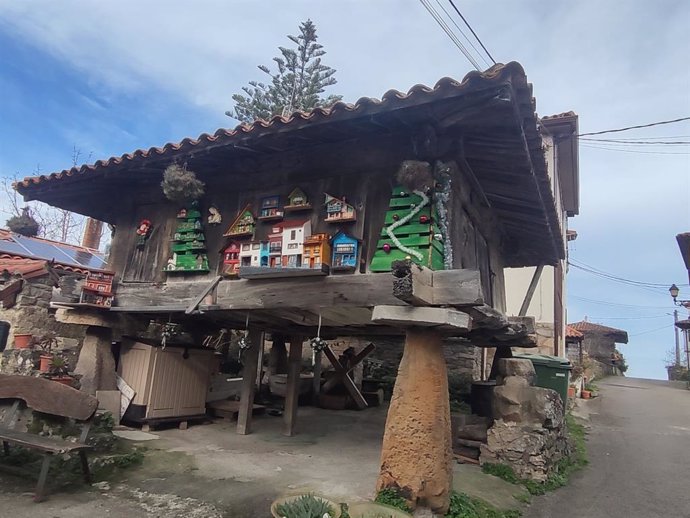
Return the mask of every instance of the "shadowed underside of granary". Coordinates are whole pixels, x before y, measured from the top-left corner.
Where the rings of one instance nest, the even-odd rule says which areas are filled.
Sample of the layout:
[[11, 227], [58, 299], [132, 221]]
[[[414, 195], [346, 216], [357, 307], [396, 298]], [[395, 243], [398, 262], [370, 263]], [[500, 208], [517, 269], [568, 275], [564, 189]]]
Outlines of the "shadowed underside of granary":
[[[294, 366], [289, 372], [285, 433], [293, 434], [297, 406], [296, 389], [303, 341], [318, 336], [406, 336], [406, 346], [388, 418], [379, 487], [403, 487], [410, 501], [441, 510], [447, 507], [450, 487], [450, 430], [445, 362], [439, 348], [446, 337], [481, 347], [531, 346], [533, 321], [526, 317], [505, 317], [504, 268], [555, 264], [564, 257], [563, 233], [552, 190], [532, 90], [520, 65], [515, 62], [468, 74], [462, 81], [443, 78], [433, 87], [415, 86], [407, 93], [388, 91], [381, 100], [368, 98], [271, 119], [101, 161], [52, 174], [23, 179], [15, 187], [28, 200], [38, 200], [107, 222], [114, 230], [108, 267], [117, 275], [115, 299], [109, 309], [71, 304], [62, 318], [127, 334], [157, 315], [183, 326], [198, 343], [221, 328], [246, 329], [251, 342], [259, 340], [263, 331], [288, 336]], [[160, 189], [164, 170], [173, 164], [183, 165], [205, 183], [205, 194], [192, 206], [172, 203]], [[254, 379], [245, 375], [238, 429], [245, 434], [250, 430]], [[246, 358], [250, 367], [258, 361], [250, 349]]]

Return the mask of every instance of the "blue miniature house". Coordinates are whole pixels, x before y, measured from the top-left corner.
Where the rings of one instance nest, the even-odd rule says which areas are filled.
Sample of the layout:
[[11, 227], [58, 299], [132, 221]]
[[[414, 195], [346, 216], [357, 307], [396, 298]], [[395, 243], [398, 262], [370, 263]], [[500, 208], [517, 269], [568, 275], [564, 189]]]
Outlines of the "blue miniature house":
[[351, 271], [356, 270], [359, 250], [359, 240], [342, 231], [338, 231], [332, 239], [332, 258], [331, 271]]

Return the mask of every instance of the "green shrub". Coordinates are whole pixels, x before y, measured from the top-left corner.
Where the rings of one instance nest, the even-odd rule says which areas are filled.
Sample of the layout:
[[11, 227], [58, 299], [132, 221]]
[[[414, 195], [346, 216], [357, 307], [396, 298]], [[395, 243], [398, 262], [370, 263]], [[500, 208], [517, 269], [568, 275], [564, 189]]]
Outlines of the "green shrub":
[[333, 516], [336, 511], [327, 502], [311, 494], [303, 495], [292, 501], [281, 504], [276, 507], [276, 511], [283, 517], [288, 518], [321, 518], [326, 514]]
[[479, 499], [474, 498], [464, 493], [452, 492], [449, 510], [444, 518], [519, 518], [521, 514], [520, 510], [515, 510], [501, 511], [496, 509]]
[[406, 501], [401, 495], [399, 491], [393, 488], [385, 488], [379, 491], [375, 499], [375, 502], [382, 504], [388, 505], [406, 512], [410, 512], [411, 510]]

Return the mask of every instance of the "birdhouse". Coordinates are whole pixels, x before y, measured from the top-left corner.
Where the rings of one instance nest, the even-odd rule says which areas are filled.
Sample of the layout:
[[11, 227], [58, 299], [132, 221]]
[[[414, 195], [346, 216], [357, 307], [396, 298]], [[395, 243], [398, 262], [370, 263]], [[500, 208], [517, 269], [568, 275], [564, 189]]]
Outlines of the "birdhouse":
[[297, 212], [299, 211], [310, 210], [313, 206], [310, 204], [306, 195], [300, 188], [295, 188], [288, 196], [288, 204], [284, 208], [284, 212]]
[[303, 248], [302, 266], [306, 268], [322, 268], [322, 265], [330, 266], [331, 256], [330, 236], [325, 233], [318, 233], [307, 237], [304, 241]]
[[224, 237], [248, 237], [253, 235], [255, 227], [255, 222], [254, 217], [250, 209], [250, 205], [246, 205], [240, 212], [224, 234]]
[[340, 230], [332, 239], [332, 255], [331, 270], [336, 271], [354, 271], [358, 265], [359, 244], [359, 240]]
[[345, 198], [337, 198], [326, 193], [325, 194], [325, 200], [326, 214], [325, 221], [328, 223], [333, 223], [352, 222], [356, 221], [356, 212], [354, 206], [348, 204]]
[[282, 219], [284, 214], [282, 209], [279, 207], [280, 197], [276, 195], [263, 198], [261, 202], [261, 206], [258, 220], [267, 221], [278, 220]]
[[226, 276], [231, 277], [237, 276], [240, 264], [240, 256], [241, 248], [238, 242], [231, 241], [223, 251], [222, 269], [221, 273]]

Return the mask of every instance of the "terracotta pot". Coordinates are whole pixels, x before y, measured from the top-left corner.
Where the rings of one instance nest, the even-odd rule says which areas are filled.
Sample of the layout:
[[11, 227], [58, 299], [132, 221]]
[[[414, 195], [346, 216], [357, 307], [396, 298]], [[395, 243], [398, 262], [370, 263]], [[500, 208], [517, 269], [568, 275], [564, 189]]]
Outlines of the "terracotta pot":
[[568, 387], [568, 397], [570, 398], [574, 398], [576, 395], [576, 391], [575, 387]]
[[14, 334], [14, 349], [26, 349], [31, 348], [32, 344], [33, 334]]
[[584, 399], [590, 399], [591, 395], [591, 392], [586, 390], [582, 390], [581, 393], [581, 397]]
[[52, 365], [53, 360], [53, 356], [49, 354], [41, 354], [39, 360], [40, 360], [39, 367], [39, 371], [42, 372], [49, 372]]
[[58, 376], [50, 378], [52, 381], [66, 385], [72, 387], [74, 380], [75, 379], [71, 376], [67, 375], [62, 375], [64, 376]]

